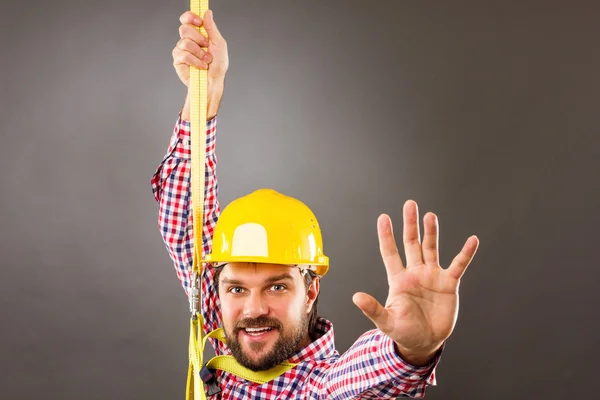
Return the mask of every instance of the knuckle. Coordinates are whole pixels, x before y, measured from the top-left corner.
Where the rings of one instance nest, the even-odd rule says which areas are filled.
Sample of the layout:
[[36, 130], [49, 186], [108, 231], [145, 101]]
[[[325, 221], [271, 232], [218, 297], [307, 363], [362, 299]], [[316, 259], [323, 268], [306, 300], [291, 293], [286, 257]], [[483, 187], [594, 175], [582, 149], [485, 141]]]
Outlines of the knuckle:
[[178, 52], [176, 59], [177, 63], [182, 64], [186, 63], [186, 53], [184, 52]]
[[405, 244], [410, 245], [416, 245], [420, 244], [417, 238], [405, 238], [404, 241]]
[[189, 50], [189, 39], [187, 38], [182, 38], [179, 42], [179, 43], [178, 47], [183, 50]]
[[383, 251], [383, 257], [386, 259], [393, 258], [399, 255], [399, 251], [397, 247], [395, 247], [393, 248], [387, 249]]
[[184, 57], [183, 55], [183, 60], [186, 64], [191, 65], [193, 64], [193, 56], [189, 53], [185, 53]]

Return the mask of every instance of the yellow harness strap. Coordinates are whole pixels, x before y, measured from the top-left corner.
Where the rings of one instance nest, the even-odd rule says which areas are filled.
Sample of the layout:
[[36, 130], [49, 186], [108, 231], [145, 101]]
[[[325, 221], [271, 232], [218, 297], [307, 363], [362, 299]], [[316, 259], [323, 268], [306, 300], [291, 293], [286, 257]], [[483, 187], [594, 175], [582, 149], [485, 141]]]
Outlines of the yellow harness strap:
[[[264, 384], [278, 377], [298, 365], [294, 363], [283, 363], [268, 370], [259, 372], [252, 371], [238, 363], [233, 356], [224, 355], [213, 357], [207, 364], [208, 369], [217, 369], [225, 371], [235, 375], [241, 378], [255, 383]], [[206, 340], [212, 337], [226, 344], [225, 334], [222, 328], [213, 331], [206, 336], [203, 341], [203, 346], [205, 346]]]
[[[191, 181], [194, 239], [193, 278], [190, 300], [190, 307], [192, 314], [190, 325], [189, 354], [189, 364], [186, 391], [186, 400], [206, 400], [206, 394], [203, 381], [200, 377], [200, 372], [203, 366], [203, 352], [207, 339], [212, 337], [226, 344], [223, 329], [218, 329], [203, 337], [203, 319], [200, 311], [201, 299], [201, 289], [200, 280], [202, 269], [202, 263], [205, 175], [206, 141], [207, 97], [207, 71], [190, 66], [190, 113], [191, 135]], [[268, 382], [272, 380], [293, 368], [296, 364], [284, 363], [268, 371], [254, 372], [242, 366], [231, 356], [216, 356], [207, 363], [207, 367], [211, 369], [221, 369], [247, 380], [261, 384]], [[190, 0], [190, 11], [203, 18], [205, 13], [208, 9], [208, 0]], [[197, 28], [200, 33], [207, 37], [206, 29], [202, 26]]]

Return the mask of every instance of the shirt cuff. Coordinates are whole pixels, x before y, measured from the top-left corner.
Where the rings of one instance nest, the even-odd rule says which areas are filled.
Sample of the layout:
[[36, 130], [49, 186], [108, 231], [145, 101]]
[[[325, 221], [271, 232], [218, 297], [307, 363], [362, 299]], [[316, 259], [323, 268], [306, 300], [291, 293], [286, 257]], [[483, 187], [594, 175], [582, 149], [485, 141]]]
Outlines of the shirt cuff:
[[445, 344], [437, 351], [433, 359], [427, 365], [420, 367], [413, 366], [402, 359], [398, 354], [395, 347], [395, 343], [387, 336], [383, 334], [383, 339], [379, 350], [384, 366], [389, 374], [397, 376], [401, 379], [413, 383], [417, 383], [423, 381], [430, 385], [436, 385], [435, 370], [440, 360]]
[[[175, 157], [189, 159], [191, 155], [191, 121], [182, 119], [180, 115], [176, 124], [175, 133], [177, 137], [174, 152]], [[207, 121], [205, 129], [206, 129], [206, 156], [210, 157], [215, 155], [216, 130], [218, 119], [217, 115], [215, 117]]]

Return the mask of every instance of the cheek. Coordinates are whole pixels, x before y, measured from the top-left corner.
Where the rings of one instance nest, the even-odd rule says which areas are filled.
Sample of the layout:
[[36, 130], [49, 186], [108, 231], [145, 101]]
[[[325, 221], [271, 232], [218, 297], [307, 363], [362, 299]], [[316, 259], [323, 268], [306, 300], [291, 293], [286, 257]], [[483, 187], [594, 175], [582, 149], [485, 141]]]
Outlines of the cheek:
[[231, 330], [241, 314], [241, 310], [234, 300], [232, 301], [226, 297], [220, 299], [220, 306], [222, 319], [224, 324], [225, 328]]
[[306, 310], [305, 303], [305, 296], [303, 295], [301, 296], [297, 296], [289, 297], [284, 300], [280, 301], [275, 301], [270, 307], [273, 314], [285, 324], [290, 323], [295, 324], [301, 319]]

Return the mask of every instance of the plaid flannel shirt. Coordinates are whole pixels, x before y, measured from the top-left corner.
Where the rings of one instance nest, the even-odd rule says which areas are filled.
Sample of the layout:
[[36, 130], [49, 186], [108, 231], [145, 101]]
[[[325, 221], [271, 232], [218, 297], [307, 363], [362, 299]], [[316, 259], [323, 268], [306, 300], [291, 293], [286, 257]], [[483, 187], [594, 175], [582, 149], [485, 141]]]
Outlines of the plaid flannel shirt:
[[[210, 398], [215, 399], [312, 399], [316, 400], [353, 399], [392, 399], [398, 397], [424, 397], [426, 385], [435, 385], [435, 370], [440, 358], [441, 350], [427, 367], [415, 367], [403, 361], [396, 353], [393, 341], [377, 329], [365, 332], [342, 356], [335, 350], [334, 331], [331, 322], [321, 318], [318, 325], [319, 337], [288, 360], [299, 365], [270, 382], [260, 385], [244, 380], [226, 372], [218, 371], [218, 381], [221, 392]], [[152, 190], [159, 207], [158, 221], [161, 234], [183, 288], [189, 295], [192, 273], [194, 233], [193, 229], [190, 186], [190, 123], [179, 117], [177, 121], [165, 156], [151, 179]], [[202, 239], [204, 255], [210, 251], [215, 225], [220, 213], [220, 206], [217, 198], [218, 186], [216, 171], [217, 158], [215, 152], [217, 117], [207, 122], [204, 219]], [[202, 276], [202, 298], [201, 311], [205, 320], [204, 329], [207, 333], [222, 326], [219, 299], [213, 283], [214, 270], [205, 267]], [[228, 348], [219, 342], [211, 340], [217, 354], [231, 354]]]

